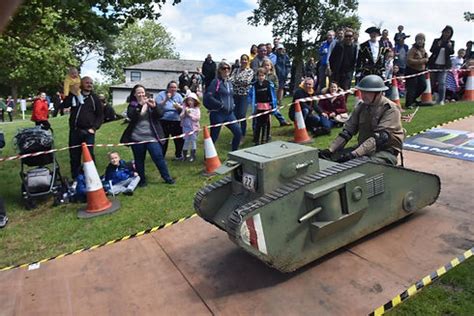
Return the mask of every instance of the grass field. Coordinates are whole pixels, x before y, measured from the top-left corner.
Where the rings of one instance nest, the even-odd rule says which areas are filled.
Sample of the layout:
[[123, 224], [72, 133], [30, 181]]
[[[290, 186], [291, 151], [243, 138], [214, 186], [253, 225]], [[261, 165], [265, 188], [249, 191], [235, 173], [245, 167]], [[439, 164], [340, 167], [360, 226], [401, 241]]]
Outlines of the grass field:
[[[0, 195], [7, 201], [7, 209], [10, 222], [6, 228], [0, 231], [0, 267], [34, 261], [111, 240], [184, 217], [193, 213], [193, 199], [195, 192], [208, 183], [216, 180], [216, 178], [206, 178], [201, 175], [203, 151], [202, 140], [198, 145], [198, 159], [195, 163], [175, 162], [170, 159], [174, 154], [174, 145], [170, 143], [167, 159], [171, 174], [177, 181], [177, 185], [170, 186], [163, 183], [157, 170], [147, 157], [146, 169], [149, 184], [146, 188], [138, 189], [133, 196], [119, 196], [122, 205], [120, 210], [114, 214], [86, 220], [76, 219], [76, 213], [81, 204], [69, 204], [56, 207], [52, 207], [52, 200], [46, 201], [33, 211], [25, 210], [20, 193], [19, 160], [0, 163]], [[439, 106], [420, 108], [412, 122], [403, 124], [409, 135], [443, 123], [474, 114], [474, 107], [473, 103], [460, 102]], [[125, 127], [120, 121], [103, 124], [97, 134], [96, 143], [117, 143]], [[0, 124], [0, 128], [5, 132], [7, 144], [1, 156], [15, 155], [16, 151], [11, 141], [19, 128], [32, 126], [33, 122], [16, 120], [14, 123]], [[68, 116], [52, 118], [50, 121], [55, 132], [55, 148], [67, 147], [68, 129]], [[216, 146], [221, 160], [225, 160], [230, 146], [231, 134], [227, 129], [223, 129]], [[293, 136], [293, 127], [279, 127], [275, 119], [273, 119], [272, 140], [290, 140]], [[108, 162], [106, 155], [109, 148], [95, 148], [98, 171], [102, 174]], [[330, 135], [316, 138], [311, 146], [325, 149], [340, 130], [335, 128]], [[63, 173], [69, 176], [69, 160], [67, 151], [56, 153]], [[123, 158], [128, 160], [132, 158], [131, 151], [125, 147], [117, 147]], [[251, 135], [247, 135], [243, 147], [253, 146]], [[208, 122], [208, 116], [203, 108], [202, 126]], [[281, 111], [286, 116], [288, 107]], [[349, 98], [349, 104], [353, 104], [353, 99]], [[291, 101], [286, 99], [284, 105]], [[473, 275], [471, 268], [471, 280]]]

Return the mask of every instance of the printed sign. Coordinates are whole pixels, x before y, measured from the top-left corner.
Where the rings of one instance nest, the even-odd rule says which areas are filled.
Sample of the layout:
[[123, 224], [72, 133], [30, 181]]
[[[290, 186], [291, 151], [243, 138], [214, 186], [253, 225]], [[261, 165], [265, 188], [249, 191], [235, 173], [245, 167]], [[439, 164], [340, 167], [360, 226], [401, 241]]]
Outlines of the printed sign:
[[440, 128], [436, 128], [414, 136], [407, 138], [404, 143], [404, 149], [436, 155], [459, 159], [463, 160], [474, 161], [474, 132], [453, 130]]
[[248, 173], [244, 173], [242, 179], [243, 186], [247, 189], [253, 192], [257, 191], [256, 190], [256, 176], [253, 175]]

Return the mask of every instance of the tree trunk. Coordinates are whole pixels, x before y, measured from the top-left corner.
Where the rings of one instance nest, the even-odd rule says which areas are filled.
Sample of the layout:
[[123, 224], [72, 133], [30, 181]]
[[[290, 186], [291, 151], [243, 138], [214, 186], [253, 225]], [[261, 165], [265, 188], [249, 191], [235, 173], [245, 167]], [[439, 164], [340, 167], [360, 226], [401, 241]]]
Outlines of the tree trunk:
[[296, 7], [297, 17], [297, 39], [294, 58], [295, 67], [294, 88], [294, 92], [299, 87], [303, 73], [302, 68], [303, 70], [303, 17], [304, 11], [303, 13], [304, 8], [300, 7]]
[[18, 96], [18, 85], [15, 83], [13, 83], [11, 87], [11, 95], [14, 101], [15, 106], [14, 106], [13, 110], [14, 114], [16, 111], [16, 107]]

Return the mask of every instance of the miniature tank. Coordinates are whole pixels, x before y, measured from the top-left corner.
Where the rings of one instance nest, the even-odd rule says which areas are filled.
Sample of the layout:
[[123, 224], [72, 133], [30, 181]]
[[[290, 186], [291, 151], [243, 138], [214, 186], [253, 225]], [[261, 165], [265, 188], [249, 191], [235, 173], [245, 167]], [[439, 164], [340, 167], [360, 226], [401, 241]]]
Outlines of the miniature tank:
[[231, 175], [201, 189], [195, 196], [194, 206], [199, 216], [227, 232], [230, 239], [246, 251], [273, 267], [283, 272], [291, 272], [337, 249], [411, 214], [415, 211], [435, 202], [440, 193], [440, 178], [435, 175], [391, 165], [375, 163], [363, 158], [356, 159], [343, 163], [337, 163], [318, 158], [318, 149], [287, 142], [277, 141], [266, 144], [230, 152], [228, 159], [217, 171], [221, 174], [231, 171]]

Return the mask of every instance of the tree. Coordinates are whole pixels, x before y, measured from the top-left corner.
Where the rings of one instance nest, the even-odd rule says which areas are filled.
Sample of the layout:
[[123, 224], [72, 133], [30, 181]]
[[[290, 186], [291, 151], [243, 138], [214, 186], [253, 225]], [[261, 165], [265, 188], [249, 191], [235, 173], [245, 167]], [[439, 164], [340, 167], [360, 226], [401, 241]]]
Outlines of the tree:
[[301, 78], [304, 51], [322, 38], [329, 29], [334, 29], [340, 26], [349, 26], [358, 29], [360, 26], [360, 22], [355, 12], [358, 6], [358, 0], [260, 0], [258, 8], [253, 10], [253, 15], [247, 19], [251, 24], [257, 26], [261, 24], [267, 25], [271, 24], [273, 35], [281, 37], [288, 49], [289, 54], [293, 57], [293, 61], [296, 71], [295, 78]]
[[464, 13], [464, 18], [467, 22], [474, 21], [474, 13], [472, 13], [469, 11], [465, 12]]
[[[80, 67], [92, 51], [103, 55], [110, 45], [113, 37], [119, 34], [122, 29], [137, 19], [155, 19], [159, 17], [159, 9], [167, 0], [139, 0], [131, 1], [101, 0], [87, 0], [83, 1], [71, 0], [25, 0], [19, 8], [0, 38], [0, 70], [0, 74], [9, 74], [8, 80], [3, 77], [1, 85], [11, 87], [13, 94], [18, 87], [31, 92], [46, 84], [48, 79], [50, 84], [56, 84], [57, 79], [45, 76], [39, 81], [29, 82], [34, 69], [36, 74], [47, 73], [53, 73], [57, 76], [64, 77], [66, 66], [73, 65]], [[169, 0], [175, 5], [181, 0]]]
[[47, 10], [43, 13], [44, 25], [41, 29], [36, 28], [31, 30], [25, 40], [20, 40], [7, 36], [0, 36], [0, 78], [2, 78], [2, 90], [9, 89], [8, 93], [16, 98], [18, 94], [27, 95], [34, 94], [40, 90], [55, 90], [59, 88], [64, 77], [68, 66], [76, 63], [75, 58], [70, 49], [72, 42], [69, 38], [63, 35], [58, 35], [53, 37], [47, 36], [48, 32], [54, 32], [52, 22], [57, 17], [57, 13]]
[[138, 22], [130, 25], [118, 36], [114, 40], [110, 48], [105, 51], [104, 58], [100, 61], [99, 68], [101, 72], [110, 77], [116, 82], [123, 82], [125, 78], [123, 70], [124, 67], [160, 58], [179, 58], [179, 54], [174, 51], [174, 39], [161, 24], [155, 22], [150, 20], [146, 20], [142, 23]]

